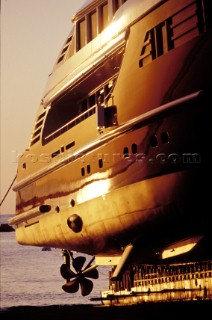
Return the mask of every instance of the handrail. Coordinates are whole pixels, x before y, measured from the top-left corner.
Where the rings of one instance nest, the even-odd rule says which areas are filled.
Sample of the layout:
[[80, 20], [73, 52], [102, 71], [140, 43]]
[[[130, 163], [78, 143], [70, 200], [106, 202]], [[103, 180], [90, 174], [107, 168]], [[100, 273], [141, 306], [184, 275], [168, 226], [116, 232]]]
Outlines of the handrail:
[[83, 116], [88, 113], [92, 110], [96, 108], [97, 105], [95, 103], [95, 105], [91, 107], [76, 117], [68, 122], [64, 125], [47, 136], [45, 137], [45, 141], [46, 140], [53, 136], [57, 133], [63, 129], [67, 127], [72, 123], [73, 123], [79, 119]]
[[62, 159], [60, 158], [55, 162], [54, 162], [47, 167], [44, 167], [38, 171], [30, 175], [31, 178], [27, 177], [17, 182], [13, 188], [13, 191], [17, 191], [40, 178], [48, 174], [53, 171], [58, 169], [64, 165], [79, 158], [79, 155], [82, 156], [87, 152], [91, 151], [121, 134], [140, 123], [141, 125], [154, 118], [165, 112], [172, 110], [173, 108], [177, 108], [190, 101], [197, 99], [204, 91], [201, 90], [188, 95], [167, 103], [163, 105], [153, 109], [130, 120], [120, 125], [114, 129], [99, 136], [88, 144], [74, 151], [73, 153], [65, 155]]

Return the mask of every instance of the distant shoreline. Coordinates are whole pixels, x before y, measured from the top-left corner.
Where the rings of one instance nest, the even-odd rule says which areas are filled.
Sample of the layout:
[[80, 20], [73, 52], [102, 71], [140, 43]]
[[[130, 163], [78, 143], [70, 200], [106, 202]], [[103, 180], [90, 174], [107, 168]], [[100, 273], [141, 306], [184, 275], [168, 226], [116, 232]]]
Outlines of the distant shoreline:
[[9, 225], [4, 223], [0, 225], [0, 232], [9, 232], [16, 231]]

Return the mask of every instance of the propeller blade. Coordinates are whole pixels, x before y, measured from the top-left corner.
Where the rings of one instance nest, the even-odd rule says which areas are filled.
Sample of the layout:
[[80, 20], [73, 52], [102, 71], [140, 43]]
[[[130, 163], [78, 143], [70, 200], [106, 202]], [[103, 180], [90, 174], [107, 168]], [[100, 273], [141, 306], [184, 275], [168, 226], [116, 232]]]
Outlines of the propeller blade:
[[78, 291], [79, 289], [79, 278], [76, 278], [72, 280], [63, 285], [62, 288], [65, 292], [70, 293], [74, 293]]
[[87, 265], [86, 265], [85, 269], [89, 268], [90, 266], [91, 268], [92, 263], [95, 259], [95, 255], [94, 258], [93, 256]]
[[83, 276], [87, 277], [88, 278], [97, 279], [99, 278], [99, 274], [97, 268], [96, 270], [96, 266], [92, 267], [91, 267], [87, 269], [86, 269], [82, 272]]
[[62, 264], [60, 270], [61, 276], [65, 279], [67, 280], [76, 276], [76, 275], [66, 264]]
[[76, 271], [76, 272], [80, 272], [81, 271], [84, 264], [86, 260], [87, 259], [83, 256], [79, 256], [75, 258], [72, 263], [73, 266]]
[[93, 282], [90, 280], [82, 277], [81, 279], [80, 277], [80, 284], [82, 296], [85, 296], [90, 294], [93, 288]]

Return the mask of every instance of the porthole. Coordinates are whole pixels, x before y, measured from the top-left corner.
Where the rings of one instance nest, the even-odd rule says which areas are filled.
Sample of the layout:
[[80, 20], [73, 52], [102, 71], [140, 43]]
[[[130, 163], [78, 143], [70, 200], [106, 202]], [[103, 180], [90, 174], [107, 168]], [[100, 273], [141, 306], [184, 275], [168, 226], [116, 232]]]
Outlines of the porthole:
[[153, 148], [154, 147], [158, 146], [158, 140], [156, 136], [157, 135], [155, 135], [151, 137], [150, 140], [150, 144]]
[[91, 170], [91, 169], [90, 165], [87, 165], [87, 173], [90, 174]]
[[80, 232], [82, 230], [83, 222], [81, 218], [81, 217], [76, 214], [72, 214], [67, 220], [67, 223], [70, 229], [76, 233]]
[[103, 159], [99, 159], [99, 168], [103, 168]]
[[71, 199], [70, 204], [73, 208], [75, 205], [75, 200], [73, 199]]
[[167, 144], [165, 143], [169, 143], [169, 137], [168, 133], [164, 131], [164, 132], [161, 133], [161, 139], [162, 143]]
[[45, 213], [50, 211], [51, 210], [51, 206], [49, 205], [41, 205], [39, 208], [39, 210], [41, 213]]
[[132, 154], [137, 154], [137, 144], [133, 143], [131, 148], [132, 150]]
[[129, 151], [128, 147], [125, 147], [123, 151], [123, 153], [125, 158], [128, 157], [129, 157]]
[[58, 214], [60, 211], [60, 210], [59, 206], [57, 206], [56, 205], [55, 210]]
[[85, 171], [84, 167], [82, 168], [81, 169], [81, 175], [84, 176], [85, 176]]

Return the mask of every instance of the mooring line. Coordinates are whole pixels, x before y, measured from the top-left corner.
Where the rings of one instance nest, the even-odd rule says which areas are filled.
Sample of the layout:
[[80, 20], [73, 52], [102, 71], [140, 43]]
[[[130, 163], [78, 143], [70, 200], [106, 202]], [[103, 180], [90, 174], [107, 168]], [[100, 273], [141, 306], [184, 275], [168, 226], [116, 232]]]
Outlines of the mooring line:
[[2, 200], [0, 204], [0, 207], [2, 205], [7, 195], [12, 187], [12, 186], [14, 183], [16, 179], [17, 175], [18, 174], [16, 174], [12, 182], [7, 191]]

